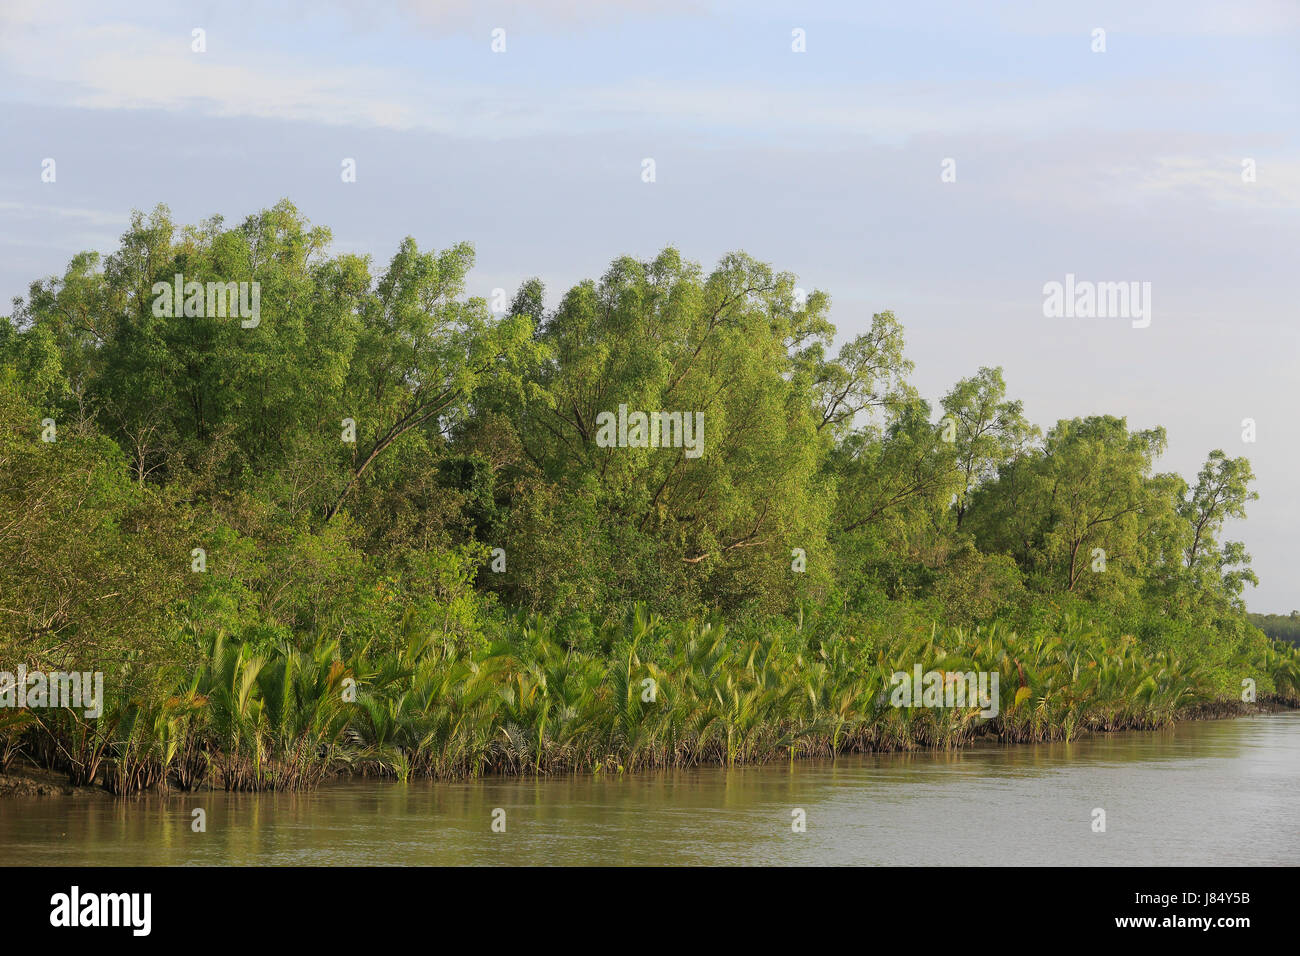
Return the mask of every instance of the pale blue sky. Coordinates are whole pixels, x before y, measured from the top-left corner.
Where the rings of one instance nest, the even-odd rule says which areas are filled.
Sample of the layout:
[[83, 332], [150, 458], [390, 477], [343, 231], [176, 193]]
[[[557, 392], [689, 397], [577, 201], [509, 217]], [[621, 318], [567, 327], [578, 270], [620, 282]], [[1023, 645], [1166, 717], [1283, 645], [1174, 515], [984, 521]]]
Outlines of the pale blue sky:
[[[111, 251], [132, 209], [167, 202], [182, 222], [220, 213], [234, 221], [287, 195], [314, 221], [332, 227], [338, 250], [370, 252], [382, 264], [407, 233], [427, 247], [468, 239], [477, 245], [476, 294], [540, 274], [553, 295], [624, 253], [649, 257], [669, 242], [707, 266], [739, 247], [830, 292], [841, 333], [862, 331], [874, 310], [893, 309], [905, 326], [917, 384], [931, 401], [981, 364], [998, 364], [1036, 422], [1103, 411], [1127, 416], [1133, 427], [1167, 426], [1171, 447], [1160, 466], [1191, 477], [1210, 448], [1251, 457], [1262, 498], [1231, 534], [1246, 541], [1261, 579], [1251, 609], [1287, 611], [1300, 605], [1300, 513], [1293, 477], [1300, 471], [1295, 284], [1300, 231], [1300, 3], [894, 3], [484, 2], [328, 3], [119, 4], [5, 0], [0, 18], [0, 294], [5, 302], [85, 248]], [[1146, 330], [1119, 320], [1044, 319], [1041, 286], [1070, 272], [1099, 281], [1151, 281], [1154, 318]], [[357, 158], [358, 182], [340, 182], [341, 158]], [[1240, 421], [1257, 419], [1258, 443], [1242, 444]], [[57, 183], [40, 182], [42, 158], [57, 159]], [[207, 53], [190, 52], [192, 28], [206, 29]], [[944, 157], [957, 160], [957, 183], [939, 181]], [[640, 181], [642, 158], [656, 159], [657, 182]], [[491, 30], [506, 29], [506, 53], [491, 53]], [[806, 30], [807, 53], [791, 53], [792, 29]], [[1241, 161], [1256, 160], [1258, 181], [1242, 183]], [[1106, 29], [1106, 53], [1091, 52], [1091, 32]]]

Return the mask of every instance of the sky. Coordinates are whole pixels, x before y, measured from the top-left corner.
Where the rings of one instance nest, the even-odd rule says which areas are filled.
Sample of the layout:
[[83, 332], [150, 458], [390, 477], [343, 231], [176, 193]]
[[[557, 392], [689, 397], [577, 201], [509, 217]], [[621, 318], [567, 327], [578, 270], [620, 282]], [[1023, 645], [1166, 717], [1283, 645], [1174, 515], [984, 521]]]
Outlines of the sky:
[[[1226, 536], [1246, 543], [1261, 583], [1246, 595], [1252, 611], [1300, 609], [1300, 424], [1300, 320], [1294, 291], [1300, 266], [1300, 2], [875, 2], [812, 3], [563, 1], [129, 3], [2, 0], [0, 20], [0, 301], [7, 303], [83, 250], [114, 251], [133, 211], [166, 203], [179, 223], [221, 215], [231, 224], [286, 197], [334, 235], [334, 251], [368, 253], [381, 268], [408, 234], [429, 249], [468, 239], [478, 250], [471, 293], [486, 296], [538, 275], [552, 303], [574, 282], [599, 276], [621, 254], [649, 258], [669, 244], [707, 268], [738, 248], [832, 295], [832, 319], [845, 339], [868, 329], [872, 313], [892, 309], [905, 327], [914, 383], [933, 404], [956, 380], [996, 364], [1036, 424], [1102, 412], [1126, 417], [1132, 428], [1167, 427], [1170, 447], [1157, 466], [1192, 479], [1210, 449], [1250, 457], [1260, 498]], [[1125, 318], [1044, 317], [1044, 285], [1070, 275], [1082, 281], [1151, 283], [1151, 325], [1141, 329]], [[55, 159], [55, 182], [42, 182], [42, 161]], [[356, 182], [340, 176], [344, 159], [355, 160]], [[1255, 420], [1255, 441], [1242, 440], [1246, 418]]]

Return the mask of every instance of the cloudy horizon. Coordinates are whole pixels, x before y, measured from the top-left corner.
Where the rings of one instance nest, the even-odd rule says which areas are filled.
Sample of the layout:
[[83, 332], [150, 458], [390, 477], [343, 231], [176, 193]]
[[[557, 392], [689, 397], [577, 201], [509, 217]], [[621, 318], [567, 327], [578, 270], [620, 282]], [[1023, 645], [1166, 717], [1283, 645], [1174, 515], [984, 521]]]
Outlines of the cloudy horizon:
[[[181, 224], [220, 214], [233, 223], [288, 196], [311, 221], [332, 228], [335, 251], [365, 252], [384, 265], [407, 234], [429, 249], [468, 239], [477, 248], [473, 295], [540, 276], [551, 301], [625, 254], [647, 259], [669, 244], [706, 268], [738, 248], [832, 295], [831, 317], [844, 339], [866, 330], [873, 313], [892, 309], [905, 327], [914, 383], [931, 402], [982, 365], [1003, 366], [1010, 393], [1044, 429], [1059, 419], [1110, 412], [1139, 428], [1165, 425], [1170, 448], [1156, 466], [1192, 479], [1212, 448], [1251, 459], [1260, 499], [1224, 534], [1245, 541], [1261, 584], [1245, 594], [1251, 611], [1283, 613], [1300, 606], [1300, 559], [1287, 544], [1300, 536], [1300, 509], [1290, 488], [1300, 460], [1294, 417], [1300, 340], [1290, 287], [1300, 241], [1300, 8], [1289, 4], [1150, 3], [1139, 13], [1122, 4], [995, 4], [977, 13], [958, 3], [885, 4], [593, 3], [402, 3], [383, 13], [347, 3], [296, 4], [268, 13], [256, 5], [20, 3], [0, 8], [0, 107], [8, 148], [0, 158], [0, 293], [6, 303], [86, 249], [111, 253], [134, 210], [166, 203]], [[1043, 286], [1070, 274], [1082, 280], [1150, 282], [1153, 320], [1147, 329], [1121, 319], [1044, 318]], [[1258, 441], [1242, 442], [1242, 420], [1257, 422]], [[355, 159], [356, 183], [342, 182], [340, 164]], [[42, 182], [44, 159], [57, 161], [56, 181]], [[644, 160], [654, 159], [654, 182], [642, 179]]]

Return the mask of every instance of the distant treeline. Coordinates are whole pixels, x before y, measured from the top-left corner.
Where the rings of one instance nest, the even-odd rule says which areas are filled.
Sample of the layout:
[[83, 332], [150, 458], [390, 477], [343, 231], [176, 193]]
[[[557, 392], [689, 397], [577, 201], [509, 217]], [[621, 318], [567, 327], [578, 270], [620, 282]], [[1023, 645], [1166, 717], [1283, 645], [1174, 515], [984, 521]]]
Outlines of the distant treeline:
[[[539, 280], [525, 280], [514, 294], [467, 295], [471, 246], [424, 252], [408, 237], [384, 269], [366, 257], [329, 252], [329, 231], [309, 224], [287, 200], [229, 229], [219, 218], [181, 229], [164, 207], [135, 217], [113, 254], [80, 253], [61, 275], [34, 283], [0, 327], [0, 665], [102, 672], [119, 702], [173, 701], [212, 667], [213, 647], [236, 648], [242, 679], [326, 646], [340, 661], [401, 661], [419, 641], [422, 666], [454, 658], [505, 669], [474, 677], [492, 701], [529, 662], [520, 614], [545, 620], [547, 655], [569, 651], [607, 662], [606, 634], [636, 606], [671, 623], [721, 618], [749, 634], [783, 634], [782, 655], [814, 670], [833, 644], [847, 674], [941, 628], [992, 627], [1032, 643], [1057, 633], [1096, 634], [1095, 660], [1082, 638], [1070, 660], [1177, 668], [1195, 694], [1236, 698], [1247, 676], [1266, 694], [1288, 686], [1266, 638], [1247, 621], [1241, 592], [1256, 580], [1243, 546], [1222, 534], [1255, 497], [1249, 461], [1212, 450], [1193, 481], [1155, 468], [1167, 436], [1107, 414], [1061, 420], [1041, 431], [1009, 394], [1000, 368], [978, 368], [931, 404], [912, 386], [901, 324], [885, 310], [836, 348], [828, 296], [738, 251], [707, 273], [670, 247], [651, 261], [617, 258], [601, 278], [575, 284], [549, 309]], [[57, 765], [88, 732], [0, 728], [0, 755], [21, 740]], [[716, 664], [740, 650], [726, 646], [691, 666], [744, 683], [762, 669]], [[414, 707], [397, 674], [354, 674], [363, 694], [382, 685]], [[559, 694], [552, 681], [529, 681], [529, 694]]]
[[1300, 611], [1293, 610], [1289, 615], [1249, 613], [1249, 621], [1272, 639], [1286, 641], [1294, 645], [1300, 646]]

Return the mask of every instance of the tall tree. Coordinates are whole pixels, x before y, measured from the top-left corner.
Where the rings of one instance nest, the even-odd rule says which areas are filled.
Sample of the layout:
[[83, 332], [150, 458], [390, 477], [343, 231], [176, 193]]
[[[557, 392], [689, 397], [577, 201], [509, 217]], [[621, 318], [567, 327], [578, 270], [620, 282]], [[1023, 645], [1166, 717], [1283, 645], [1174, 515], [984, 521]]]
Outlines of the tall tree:
[[1125, 420], [1108, 415], [1061, 421], [1047, 434], [1043, 448], [1004, 467], [997, 481], [988, 483], [975, 494], [975, 510], [980, 512], [975, 533], [983, 551], [1005, 550], [1017, 555], [1027, 573], [1036, 574], [1048, 589], [1075, 592], [1090, 571], [1105, 569], [1107, 575], [1094, 577], [1095, 582], [1113, 581], [1144, 566], [1149, 548], [1143, 532], [1163, 509], [1171, 508], [1164, 482], [1151, 474], [1152, 462], [1164, 449], [1166, 438], [1163, 428], [1129, 433]]
[[1197, 582], [1207, 582], [1230, 600], [1238, 600], [1246, 583], [1258, 584], [1257, 576], [1248, 567], [1252, 560], [1241, 542], [1225, 542], [1220, 545], [1218, 538], [1227, 520], [1245, 518], [1247, 503], [1258, 499], [1258, 494], [1249, 488], [1255, 477], [1247, 458], [1230, 458], [1221, 450], [1217, 449], [1210, 452], [1197, 477], [1196, 483], [1178, 503], [1178, 512], [1187, 524], [1186, 545], [1183, 556], [1186, 568]]
[[980, 484], [995, 475], [999, 467], [1025, 451], [1039, 433], [1023, 416], [1023, 402], [1006, 400], [1006, 388], [1001, 368], [981, 367], [976, 376], [959, 381], [941, 401], [944, 417], [940, 424], [945, 435], [951, 434], [960, 481], [954, 509], [956, 527], [960, 528], [969, 508], [971, 492]]
[[326, 512], [332, 518], [367, 471], [404, 437], [430, 430], [434, 436], [448, 437], [468, 408], [475, 391], [488, 379], [498, 386], [525, 390], [523, 374], [540, 357], [529, 316], [516, 314], [494, 322], [484, 299], [463, 297], [466, 276], [473, 264], [473, 247], [463, 243], [438, 253], [421, 253], [413, 239], [406, 239], [373, 292], [365, 296], [360, 310], [361, 330], [349, 372], [344, 405], [357, 426], [357, 441], [342, 485]]

